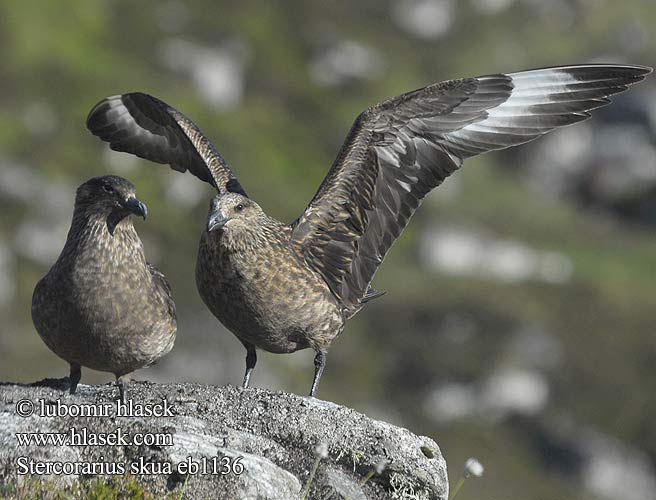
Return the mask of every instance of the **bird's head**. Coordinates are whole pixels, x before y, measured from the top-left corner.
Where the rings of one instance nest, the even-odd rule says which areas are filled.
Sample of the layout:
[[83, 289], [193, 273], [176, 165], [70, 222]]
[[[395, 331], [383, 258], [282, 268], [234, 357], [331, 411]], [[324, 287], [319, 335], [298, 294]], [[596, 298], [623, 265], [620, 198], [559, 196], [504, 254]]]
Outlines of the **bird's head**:
[[207, 229], [208, 233], [217, 232], [231, 233], [235, 235], [251, 232], [257, 227], [263, 216], [263, 212], [260, 206], [252, 200], [240, 194], [229, 192], [214, 197], [211, 201], [207, 221]]
[[134, 184], [121, 177], [112, 175], [95, 177], [80, 186], [77, 191], [75, 204], [77, 209], [81, 209], [92, 212], [101, 217], [106, 218], [108, 227], [112, 234], [117, 224], [126, 217], [132, 214], [141, 216], [145, 219], [147, 215], [147, 206], [136, 197]]

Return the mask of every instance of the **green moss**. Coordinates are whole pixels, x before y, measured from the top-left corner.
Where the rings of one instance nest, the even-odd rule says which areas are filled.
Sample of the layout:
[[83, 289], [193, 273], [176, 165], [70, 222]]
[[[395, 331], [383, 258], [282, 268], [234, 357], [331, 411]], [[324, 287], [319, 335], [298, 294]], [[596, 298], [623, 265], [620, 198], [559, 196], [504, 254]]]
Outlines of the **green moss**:
[[184, 487], [177, 491], [172, 492], [164, 496], [159, 493], [151, 491], [134, 477], [129, 475], [121, 477], [82, 479], [73, 482], [65, 486], [57, 485], [53, 482], [43, 481], [36, 478], [28, 478], [21, 482], [12, 481], [0, 485], [0, 498], [10, 500], [69, 500], [73, 499], [96, 500], [181, 500], [184, 492]]

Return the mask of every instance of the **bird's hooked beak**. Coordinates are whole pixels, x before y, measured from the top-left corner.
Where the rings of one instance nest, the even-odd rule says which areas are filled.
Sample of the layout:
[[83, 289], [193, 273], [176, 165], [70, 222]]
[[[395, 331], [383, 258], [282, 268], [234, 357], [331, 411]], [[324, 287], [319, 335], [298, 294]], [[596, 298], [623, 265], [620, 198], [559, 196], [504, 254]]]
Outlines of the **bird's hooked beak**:
[[146, 205], [135, 197], [130, 197], [121, 205], [127, 210], [133, 214], [137, 215], [142, 216], [145, 221], [147, 214], [147, 209]]
[[207, 231], [211, 232], [215, 230], [220, 229], [231, 219], [226, 217], [218, 210], [217, 210], [209, 215], [207, 223]]

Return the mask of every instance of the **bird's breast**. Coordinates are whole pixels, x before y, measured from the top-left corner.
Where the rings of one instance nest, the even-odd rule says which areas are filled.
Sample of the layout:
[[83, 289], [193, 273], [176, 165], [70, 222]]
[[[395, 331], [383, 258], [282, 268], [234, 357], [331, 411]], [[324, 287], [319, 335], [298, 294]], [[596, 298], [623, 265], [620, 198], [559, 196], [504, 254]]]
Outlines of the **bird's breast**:
[[327, 286], [288, 249], [283, 246], [266, 246], [243, 252], [233, 252], [201, 243], [198, 259], [196, 276], [199, 292], [209, 309], [222, 323], [241, 339], [273, 352], [290, 352], [315, 345], [337, 335], [343, 326], [341, 313]]
[[143, 366], [170, 350], [175, 333], [176, 326], [166, 298], [157, 291], [143, 254], [141, 243], [136, 236], [116, 234], [112, 236], [94, 232], [93, 226], [67, 245], [56, 263], [35, 290], [33, 301], [33, 315], [35, 326], [50, 348], [64, 359], [74, 360], [93, 369], [126, 373], [138, 367]]

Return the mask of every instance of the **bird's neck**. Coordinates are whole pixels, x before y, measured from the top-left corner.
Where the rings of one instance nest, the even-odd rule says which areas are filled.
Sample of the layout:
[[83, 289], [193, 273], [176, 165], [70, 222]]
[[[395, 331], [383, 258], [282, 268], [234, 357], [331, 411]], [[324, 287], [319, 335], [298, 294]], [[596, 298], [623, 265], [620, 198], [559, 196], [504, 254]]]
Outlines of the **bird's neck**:
[[284, 224], [274, 219], [265, 217], [257, 223], [248, 229], [235, 231], [229, 229], [225, 230], [215, 236], [217, 243], [221, 246], [223, 250], [233, 253], [257, 252], [272, 245], [279, 245], [285, 241], [286, 233]]
[[95, 252], [99, 258], [107, 258], [112, 259], [120, 253], [130, 256], [134, 259], [145, 262], [145, 257], [143, 251], [143, 246], [137, 234], [130, 217], [125, 217], [118, 221], [112, 219], [111, 214], [82, 210], [75, 210], [71, 226], [61, 258], [66, 258], [67, 256], [83, 254], [87, 252]]

